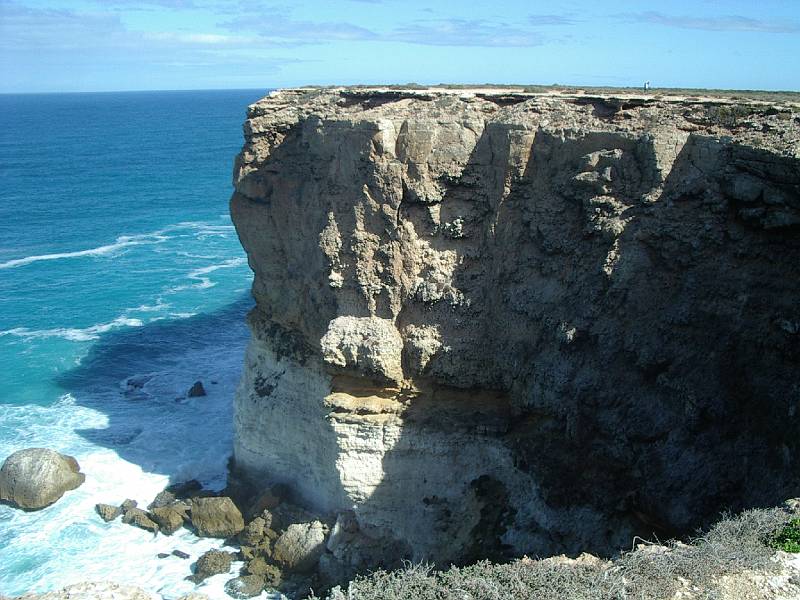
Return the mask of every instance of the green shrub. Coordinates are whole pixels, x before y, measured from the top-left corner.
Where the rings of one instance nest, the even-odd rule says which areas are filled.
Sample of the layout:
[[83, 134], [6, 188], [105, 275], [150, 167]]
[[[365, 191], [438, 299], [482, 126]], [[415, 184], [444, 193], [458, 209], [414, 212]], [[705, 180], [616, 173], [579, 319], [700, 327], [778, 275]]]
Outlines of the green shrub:
[[770, 541], [770, 546], [778, 550], [793, 553], [800, 553], [800, 518], [793, 519], [778, 532], [774, 536]]

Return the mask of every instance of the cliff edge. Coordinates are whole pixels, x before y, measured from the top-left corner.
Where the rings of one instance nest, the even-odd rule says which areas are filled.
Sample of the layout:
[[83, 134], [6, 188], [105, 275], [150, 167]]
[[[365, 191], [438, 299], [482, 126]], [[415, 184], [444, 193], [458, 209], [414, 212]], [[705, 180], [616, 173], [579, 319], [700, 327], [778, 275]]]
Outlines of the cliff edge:
[[286, 482], [306, 504], [339, 517], [323, 558], [332, 572], [385, 564], [402, 557], [447, 563], [535, 554], [610, 552], [629, 545], [633, 535], [679, 535], [707, 523], [722, 510], [780, 503], [800, 488], [800, 107], [789, 103], [738, 103], [732, 100], [525, 93], [519, 90], [404, 90], [357, 88], [279, 90], [249, 107], [243, 150], [236, 161], [231, 213], [254, 275], [250, 346], [235, 404], [235, 463], [253, 482]]

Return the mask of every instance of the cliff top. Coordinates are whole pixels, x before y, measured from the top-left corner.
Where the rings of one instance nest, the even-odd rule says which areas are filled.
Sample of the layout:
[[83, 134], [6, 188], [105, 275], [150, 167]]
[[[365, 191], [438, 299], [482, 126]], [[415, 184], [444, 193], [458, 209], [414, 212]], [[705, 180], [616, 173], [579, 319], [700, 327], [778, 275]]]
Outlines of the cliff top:
[[404, 85], [371, 86], [367, 85], [341, 86], [304, 86], [279, 90], [303, 92], [313, 91], [365, 95], [393, 95], [400, 94], [415, 97], [454, 95], [469, 97], [479, 96], [494, 97], [500, 96], [515, 97], [544, 96], [562, 98], [586, 98], [640, 100], [651, 101], [656, 100], [683, 103], [751, 103], [777, 105], [792, 105], [800, 107], [800, 92], [782, 91], [698, 89], [688, 88], [652, 88], [645, 92], [642, 88], [619, 87], [591, 87], [524, 85], [464, 85], [444, 84], [428, 86], [410, 84]]
[[636, 135], [664, 130], [677, 130], [720, 138], [729, 138], [736, 143], [763, 149], [790, 157], [800, 157], [800, 93], [733, 92], [689, 90], [641, 91], [619, 88], [480, 87], [437, 86], [431, 87], [386, 86], [382, 87], [354, 86], [350, 87], [306, 87], [277, 90], [250, 106], [245, 131], [246, 135], [281, 130], [309, 117], [331, 121], [374, 124], [388, 120], [400, 124], [409, 119], [429, 122], [432, 127], [457, 121], [472, 123], [471, 127], [489, 120], [523, 129], [556, 128], [562, 131], [606, 131], [628, 132]]

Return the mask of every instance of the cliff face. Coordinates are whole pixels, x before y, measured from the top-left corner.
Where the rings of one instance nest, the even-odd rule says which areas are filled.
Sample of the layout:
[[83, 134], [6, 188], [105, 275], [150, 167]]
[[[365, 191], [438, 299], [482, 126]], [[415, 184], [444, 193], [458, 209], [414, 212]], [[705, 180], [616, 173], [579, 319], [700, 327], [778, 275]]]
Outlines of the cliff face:
[[285, 481], [318, 510], [347, 513], [324, 558], [340, 566], [405, 556], [448, 562], [525, 553], [608, 551], [630, 544], [631, 535], [684, 533], [727, 509], [776, 502], [798, 493], [800, 424], [800, 118], [796, 105], [736, 105], [688, 100], [549, 96], [507, 92], [340, 90], [279, 91], [251, 106], [245, 128], [246, 143], [236, 163], [232, 215], [255, 275], [252, 338], [236, 403], [235, 461], [239, 469], [254, 480]]

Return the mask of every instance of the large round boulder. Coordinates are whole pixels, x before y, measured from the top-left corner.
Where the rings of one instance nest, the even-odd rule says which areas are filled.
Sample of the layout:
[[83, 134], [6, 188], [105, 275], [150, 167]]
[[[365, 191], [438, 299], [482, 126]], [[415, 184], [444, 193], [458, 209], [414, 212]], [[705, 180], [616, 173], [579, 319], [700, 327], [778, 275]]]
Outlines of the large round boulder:
[[0, 469], [0, 499], [27, 510], [37, 510], [52, 504], [62, 497], [65, 492], [79, 487], [85, 480], [85, 475], [81, 473], [79, 465], [73, 457], [61, 454], [53, 450], [42, 448], [29, 448], [11, 454]]

